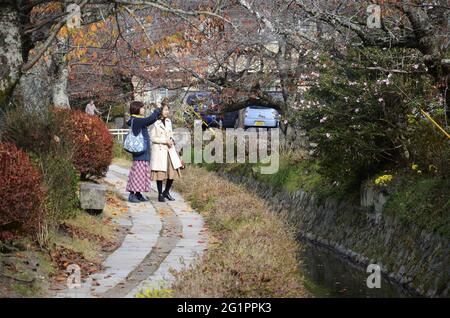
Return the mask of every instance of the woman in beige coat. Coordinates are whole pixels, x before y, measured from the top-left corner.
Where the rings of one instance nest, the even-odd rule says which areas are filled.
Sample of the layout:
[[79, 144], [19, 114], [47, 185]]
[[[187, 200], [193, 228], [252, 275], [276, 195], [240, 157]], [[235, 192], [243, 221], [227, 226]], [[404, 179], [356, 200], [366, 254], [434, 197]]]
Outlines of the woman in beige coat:
[[[169, 118], [169, 105], [165, 102], [162, 107], [160, 118], [150, 127], [150, 139], [152, 143], [151, 160], [151, 179], [157, 181], [158, 197], [158, 202], [165, 202], [166, 199], [173, 201], [174, 199], [169, 192], [175, 178], [181, 178], [180, 170], [182, 163], [175, 148], [171, 121]], [[166, 190], [162, 191], [162, 184], [163, 180], [166, 180], [165, 189]]]

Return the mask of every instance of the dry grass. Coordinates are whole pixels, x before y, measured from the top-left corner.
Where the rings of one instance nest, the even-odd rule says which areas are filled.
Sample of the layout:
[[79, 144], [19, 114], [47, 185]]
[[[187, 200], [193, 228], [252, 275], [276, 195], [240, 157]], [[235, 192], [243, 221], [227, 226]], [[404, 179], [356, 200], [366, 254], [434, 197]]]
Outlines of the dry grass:
[[65, 220], [65, 224], [71, 225], [75, 227], [79, 228], [86, 232], [95, 236], [101, 237], [107, 240], [115, 240], [116, 236], [116, 225], [110, 222], [107, 217], [101, 215], [97, 216], [90, 215], [86, 213], [81, 213], [74, 218], [66, 221]]
[[[117, 193], [112, 191], [113, 190], [108, 190], [107, 193], [107, 200], [106, 205], [103, 211], [103, 215], [106, 217], [113, 219], [121, 216], [126, 213], [127, 213], [128, 209], [126, 203], [121, 196]], [[112, 188], [110, 185], [109, 186]]]
[[303, 286], [296, 256], [299, 248], [296, 242], [293, 229], [287, 225], [279, 215], [272, 214], [262, 201], [241, 187], [231, 183], [203, 169], [191, 166], [183, 172], [183, 178], [174, 183], [177, 190], [181, 192], [190, 202], [193, 208], [201, 212], [210, 231], [211, 238], [209, 247], [202, 260], [189, 269], [177, 274], [175, 283], [173, 287], [175, 297], [307, 297], [308, 294]]
[[132, 161], [128, 159], [124, 158], [116, 157], [114, 157], [112, 161], [113, 164], [116, 164], [123, 167], [127, 168], [131, 168], [132, 164]]
[[[19, 236], [13, 240], [15, 248], [11, 252], [0, 251], [0, 298], [5, 297], [53, 297], [56, 290], [63, 288], [67, 280], [66, 266], [70, 264], [76, 264], [80, 266], [83, 279], [89, 274], [101, 269], [101, 263], [113, 250], [117, 248], [123, 238], [124, 234], [117, 225], [112, 222], [109, 214], [92, 215], [79, 211], [75, 217], [66, 220], [57, 228], [52, 228], [49, 232], [46, 246], [40, 246], [28, 237]], [[112, 193], [108, 193], [106, 209], [112, 214], [123, 208], [124, 204]]]
[[83, 212], [79, 214], [74, 218], [69, 220], [66, 220], [62, 226], [66, 230], [54, 233], [53, 242], [58, 246], [60, 246], [82, 254], [86, 260], [100, 264], [107, 255], [106, 251], [110, 249], [114, 249], [118, 243], [117, 226], [111, 222], [109, 218], [103, 215], [95, 216]]

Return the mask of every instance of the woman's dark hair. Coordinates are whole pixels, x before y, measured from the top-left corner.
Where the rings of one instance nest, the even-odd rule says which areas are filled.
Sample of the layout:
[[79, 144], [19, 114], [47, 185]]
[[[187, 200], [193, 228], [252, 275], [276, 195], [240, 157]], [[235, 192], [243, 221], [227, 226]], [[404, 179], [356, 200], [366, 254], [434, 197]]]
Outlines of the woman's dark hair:
[[164, 107], [166, 107], [170, 110], [169, 102], [167, 98], [164, 98], [161, 103], [161, 111], [159, 117], [159, 119], [163, 120], [163, 111]]
[[140, 109], [145, 106], [144, 105], [142, 102], [138, 101], [132, 101], [130, 104], [130, 114], [133, 115], [139, 115], [140, 113]]

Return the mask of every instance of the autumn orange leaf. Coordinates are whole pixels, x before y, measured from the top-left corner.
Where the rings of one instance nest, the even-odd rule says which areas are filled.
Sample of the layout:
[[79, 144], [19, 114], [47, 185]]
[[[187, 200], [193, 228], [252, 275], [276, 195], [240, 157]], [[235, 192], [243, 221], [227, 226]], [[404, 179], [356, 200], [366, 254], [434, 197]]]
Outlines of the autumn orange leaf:
[[68, 30], [66, 26], [65, 26], [61, 28], [58, 34], [60, 37], [65, 38], [68, 36]]

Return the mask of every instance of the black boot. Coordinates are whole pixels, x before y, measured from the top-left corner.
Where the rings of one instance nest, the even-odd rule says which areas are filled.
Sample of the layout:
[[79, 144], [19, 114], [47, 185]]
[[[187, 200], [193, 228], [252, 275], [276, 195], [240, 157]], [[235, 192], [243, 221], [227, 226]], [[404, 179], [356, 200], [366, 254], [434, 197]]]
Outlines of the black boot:
[[159, 194], [158, 195], [158, 201], [161, 202], [166, 202], [164, 195], [161, 193]]
[[170, 194], [170, 193], [165, 191], [164, 193], [163, 191], [163, 197], [171, 201], [175, 201], [175, 200]]
[[131, 192], [130, 193], [128, 199], [129, 202], [134, 203], [139, 203], [141, 202], [138, 197], [137, 197], [135, 193]]
[[162, 182], [161, 180], [157, 180], [158, 197], [158, 201], [160, 202], [164, 202], [166, 201], [163, 195], [162, 190]]
[[135, 194], [139, 201], [144, 202], [146, 202], [150, 200], [145, 196], [140, 193], [141, 192], [136, 192], [136, 194]]
[[169, 192], [171, 187], [173, 183], [173, 179], [167, 179], [165, 189], [163, 193], [163, 196], [167, 199], [171, 201], [172, 201], [176, 200], [171, 196]]

